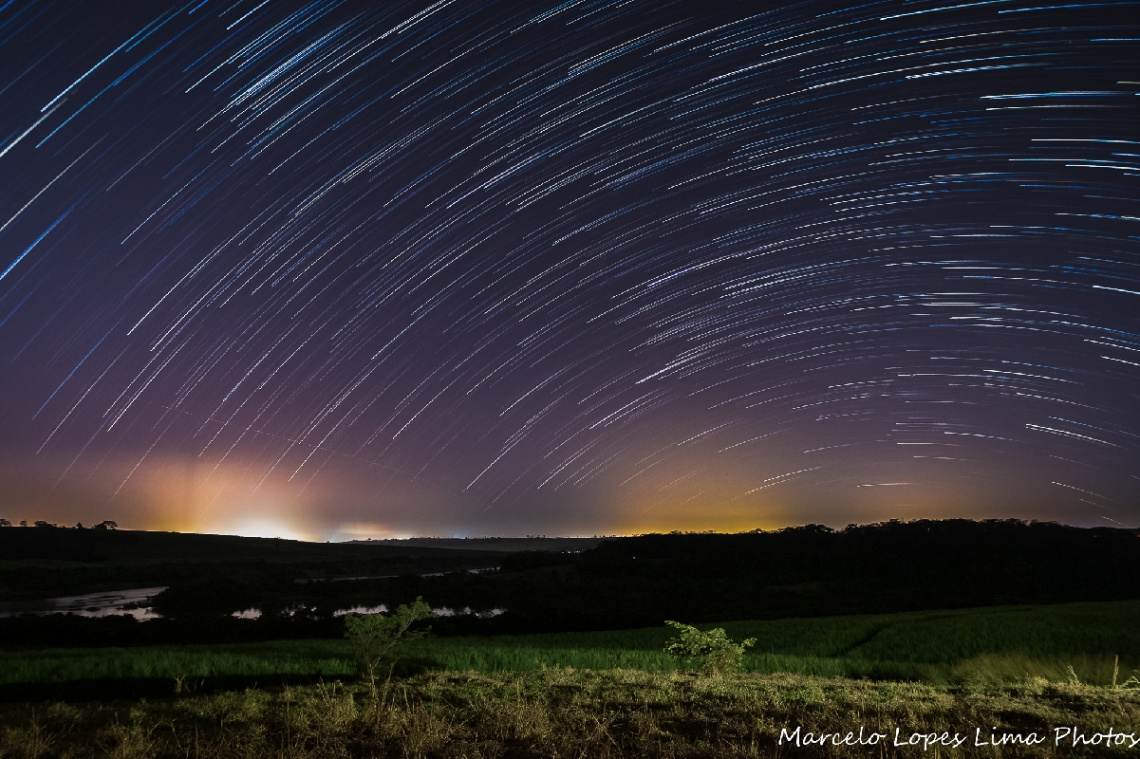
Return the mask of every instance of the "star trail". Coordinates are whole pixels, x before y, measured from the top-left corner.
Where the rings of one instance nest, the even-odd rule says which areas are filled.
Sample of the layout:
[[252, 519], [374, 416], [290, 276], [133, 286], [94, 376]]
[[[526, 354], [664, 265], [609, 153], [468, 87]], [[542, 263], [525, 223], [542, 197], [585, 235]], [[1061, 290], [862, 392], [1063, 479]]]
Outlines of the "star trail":
[[1137, 525], [1140, 511], [1140, 2], [800, 2], [784, 4], [570, 0], [563, 2], [196, 0], [184, 4], [9, 0], [0, 6], [0, 507], [3, 518], [328, 539], [412, 535], [606, 534], [950, 517], [1046, 519], [1087, 526]]

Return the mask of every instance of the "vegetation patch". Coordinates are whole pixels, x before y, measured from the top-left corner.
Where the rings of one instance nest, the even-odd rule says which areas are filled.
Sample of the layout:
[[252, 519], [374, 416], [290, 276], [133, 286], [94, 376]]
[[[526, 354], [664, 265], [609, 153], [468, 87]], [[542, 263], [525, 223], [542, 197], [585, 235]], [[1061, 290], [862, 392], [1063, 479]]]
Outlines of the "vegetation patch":
[[[958, 735], [963, 745], [938, 751], [938, 756], [1015, 757], [1136, 755], [1126, 744], [1106, 745], [1105, 734], [1140, 734], [1140, 690], [1035, 682], [999, 687], [948, 687], [911, 683], [858, 681], [789, 675], [653, 673], [631, 670], [592, 671], [567, 668], [515, 673], [433, 672], [390, 683], [374, 691], [361, 682], [205, 694], [186, 692], [168, 698], [129, 702], [0, 706], [0, 756], [9, 757], [318, 757], [599, 757], [918, 756], [924, 754], [920, 742]], [[995, 744], [1005, 736], [1041, 737], [1040, 743]], [[842, 737], [861, 733], [865, 742], [873, 735], [883, 735], [872, 747]], [[1097, 744], [1076, 742], [1073, 737], [1100, 737]]]
[[[914, 681], [950, 685], [998, 685], [1036, 678], [1055, 683], [1077, 682], [1105, 686], [1128, 681], [1140, 668], [1140, 601], [1126, 601], [778, 620], [717, 622], [731, 640], [757, 639], [755, 645], [742, 653], [741, 669], [757, 674], [792, 673], [815, 676]], [[351, 677], [357, 670], [351, 640], [341, 639], [290, 640], [211, 645], [46, 649], [12, 649], [0, 652], [0, 686], [139, 678], [173, 682], [178, 678]], [[501, 636], [436, 637], [403, 641], [397, 674], [427, 670], [515, 672], [571, 667], [577, 670], [636, 669], [648, 672], [671, 672], [678, 664], [664, 649], [673, 631], [664, 626], [629, 630]]]

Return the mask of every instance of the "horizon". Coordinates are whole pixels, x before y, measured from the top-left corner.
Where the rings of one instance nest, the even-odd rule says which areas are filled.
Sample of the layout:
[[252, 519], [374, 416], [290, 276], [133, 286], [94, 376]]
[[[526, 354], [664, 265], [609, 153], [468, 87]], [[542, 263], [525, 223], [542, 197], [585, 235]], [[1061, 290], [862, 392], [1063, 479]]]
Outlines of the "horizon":
[[415, 540], [520, 540], [595, 540], [641, 537], [657, 535], [738, 535], [759, 533], [772, 534], [809, 527], [822, 526], [833, 532], [842, 532], [850, 528], [878, 527], [893, 523], [908, 524], [932, 521], [938, 522], [963, 521], [979, 524], [990, 522], [1017, 522], [1024, 525], [1049, 524], [1078, 529], [1114, 529], [1140, 533], [1140, 525], [1130, 526], [1120, 524], [1084, 526], [1046, 520], [1028, 520], [993, 518], [975, 520], [950, 517], [933, 519], [922, 518], [913, 520], [895, 519], [865, 523], [850, 523], [841, 527], [815, 523], [790, 524], [771, 529], [757, 528], [732, 531], [706, 530], [681, 530], [655, 531], [623, 534], [563, 535], [556, 534], [498, 535], [408, 535], [379, 537], [349, 538], [340, 540], [269, 535], [245, 535], [232, 533], [198, 532], [171, 530], [152, 530], [118, 526], [105, 528], [95, 525], [70, 525], [51, 523], [40, 525], [13, 522], [1, 528], [106, 530], [113, 532], [134, 532], [208, 536], [263, 540], [282, 540], [318, 544], [334, 544], [380, 542], [395, 542]]
[[504, 0], [490, 3], [202, 0], [180, 5], [128, 0], [108, 14], [87, 3], [19, 0], [0, 14], [0, 169], [13, 180], [0, 189], [0, 518], [90, 523], [110, 518], [144, 529], [331, 539], [420, 534], [636, 534], [938, 518], [1012, 518], [1094, 526], [1140, 522], [1140, 140], [1140, 20], [1124, 6], [889, 1], [845, 7], [819, 0], [766, 10], [695, 2]]

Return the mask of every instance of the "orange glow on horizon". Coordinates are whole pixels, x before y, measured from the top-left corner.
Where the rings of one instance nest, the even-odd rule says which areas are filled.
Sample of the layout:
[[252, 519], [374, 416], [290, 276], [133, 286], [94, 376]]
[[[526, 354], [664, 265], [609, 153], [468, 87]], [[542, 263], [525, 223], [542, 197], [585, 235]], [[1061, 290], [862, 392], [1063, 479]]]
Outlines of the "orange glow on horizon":
[[869, 524], [893, 519], [1012, 518], [1065, 521], [1065, 513], [1049, 509], [1046, 495], [1012, 488], [995, 493], [988, 478], [951, 476], [926, 464], [904, 472], [887, 469], [860, 478], [842, 477], [813, 483], [809, 501], [800, 480], [789, 478], [764, 487], [785, 465], [774, 457], [760, 472], [752, 460], [729, 462], [680, 454], [636, 473], [618, 470], [587, 488], [544, 491], [516, 506], [497, 508], [448, 484], [403, 481], [387, 473], [380, 477], [333, 462], [304, 483], [289, 481], [290, 471], [267, 472], [258, 465], [232, 460], [216, 465], [191, 456], [163, 456], [155, 453], [142, 459], [110, 457], [93, 466], [47, 455], [0, 462], [0, 482], [5, 483], [6, 509], [1, 515], [15, 524], [41, 520], [67, 527], [113, 520], [123, 529], [283, 538], [313, 542], [463, 535], [471, 537], [629, 535], [678, 531], [736, 533], [815, 523], [839, 529], [850, 523]]

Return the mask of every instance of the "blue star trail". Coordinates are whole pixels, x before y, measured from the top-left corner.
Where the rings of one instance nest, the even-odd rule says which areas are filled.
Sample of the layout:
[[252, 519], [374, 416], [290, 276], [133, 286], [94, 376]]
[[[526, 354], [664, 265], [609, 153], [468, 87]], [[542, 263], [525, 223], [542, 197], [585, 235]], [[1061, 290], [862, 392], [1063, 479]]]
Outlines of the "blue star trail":
[[13, 0], [0, 8], [0, 387], [0, 481], [9, 520], [102, 521], [145, 528], [284, 533], [312, 538], [422, 534], [571, 534], [766, 527], [964, 516], [1136, 525], [1140, 506], [1140, 2], [802, 2], [781, 7], [689, 2], [293, 2], [86, 3]]

